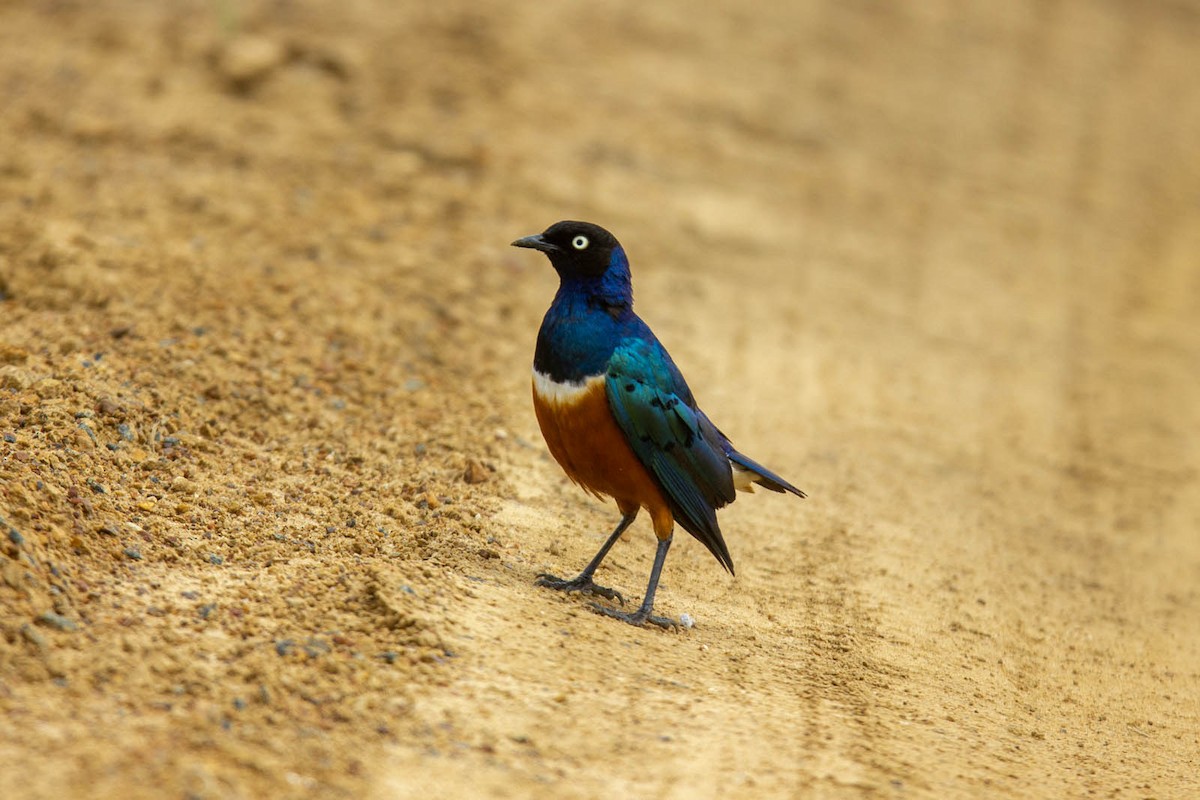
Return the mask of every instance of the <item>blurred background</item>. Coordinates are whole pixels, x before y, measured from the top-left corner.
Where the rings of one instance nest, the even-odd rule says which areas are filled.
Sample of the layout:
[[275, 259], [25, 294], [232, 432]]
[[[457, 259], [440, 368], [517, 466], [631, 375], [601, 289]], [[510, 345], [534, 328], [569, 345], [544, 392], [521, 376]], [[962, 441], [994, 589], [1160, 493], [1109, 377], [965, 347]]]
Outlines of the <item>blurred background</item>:
[[[0, 593], [0, 782], [17, 796], [413, 795], [913, 796], [1190, 796], [1200, 764], [1200, 324], [1200, 4], [1186, 0], [1024, 0], [1020, 2], [523, 3], [83, 2], [0, 2], [0, 532], [9, 530]], [[721, 517], [740, 573], [723, 577], [693, 541], [673, 550], [659, 605], [699, 621], [685, 637], [627, 630], [529, 586], [535, 574], [584, 562], [613, 512], [582, 497], [547, 459], [527, 399], [534, 332], [556, 285], [544, 261], [506, 245], [566, 217], [610, 228], [630, 252], [639, 310], [671, 350], [708, 413], [739, 445], [813, 495], [804, 505], [748, 497]], [[637, 591], [653, 550], [639, 531], [614, 552], [613, 582]]]

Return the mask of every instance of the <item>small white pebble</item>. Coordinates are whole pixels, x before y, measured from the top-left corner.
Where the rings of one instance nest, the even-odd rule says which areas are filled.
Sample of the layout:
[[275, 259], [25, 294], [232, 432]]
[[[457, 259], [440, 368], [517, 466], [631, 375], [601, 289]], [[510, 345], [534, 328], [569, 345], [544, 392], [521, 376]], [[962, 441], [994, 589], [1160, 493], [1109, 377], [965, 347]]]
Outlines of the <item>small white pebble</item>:
[[689, 629], [693, 628], [695, 623], [692, 617], [688, 613], [684, 613], [680, 615], [680, 623], [685, 629]]

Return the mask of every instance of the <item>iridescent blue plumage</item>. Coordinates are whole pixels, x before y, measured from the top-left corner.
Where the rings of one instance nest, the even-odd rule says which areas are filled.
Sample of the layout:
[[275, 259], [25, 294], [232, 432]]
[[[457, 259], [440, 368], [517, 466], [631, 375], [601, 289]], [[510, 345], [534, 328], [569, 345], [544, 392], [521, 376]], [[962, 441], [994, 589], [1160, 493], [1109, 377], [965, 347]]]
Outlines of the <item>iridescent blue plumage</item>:
[[599, 276], [573, 276], [563, 279], [539, 331], [534, 360], [534, 368], [557, 382], [576, 382], [603, 373], [613, 352], [622, 340], [651, 334], [647, 326], [632, 312], [632, 290], [628, 262], [620, 246], [613, 248], [609, 261], [609, 269]]
[[[672, 522], [677, 522], [704, 544], [731, 574], [734, 566], [714, 512], [736, 499], [735, 483], [745, 489], [753, 482], [775, 491], [805, 496], [791, 484], [739, 453], [699, 408], [681, 372], [652, 331], [634, 312], [629, 264], [623, 249], [607, 231], [587, 223], [561, 222], [539, 235], [519, 240], [513, 244], [545, 251], [560, 276], [560, 286], [539, 330], [534, 360], [536, 405], [540, 403], [539, 420], [552, 451], [573, 478], [596, 491], [581, 475], [580, 462], [625, 463], [612, 455], [614, 445], [632, 453], [629, 463], [646, 476], [647, 495], [622, 496], [610, 489], [626, 518], [581, 575], [569, 582], [543, 575], [542, 585], [569, 590], [594, 591], [610, 597], [616, 594], [592, 583], [591, 574], [641, 506], [650, 510], [661, 543], [642, 608], [630, 616], [599, 606], [603, 612], [639, 624], [647, 620], [661, 624], [670, 622], [650, 615], [654, 591], [671, 536]], [[582, 451], [563, 441], [563, 430], [572, 428], [560, 397], [586, 397], [592, 382], [601, 379], [617, 445], [590, 444]], [[537, 380], [551, 395], [540, 397]], [[592, 473], [597, 482], [609, 473]]]

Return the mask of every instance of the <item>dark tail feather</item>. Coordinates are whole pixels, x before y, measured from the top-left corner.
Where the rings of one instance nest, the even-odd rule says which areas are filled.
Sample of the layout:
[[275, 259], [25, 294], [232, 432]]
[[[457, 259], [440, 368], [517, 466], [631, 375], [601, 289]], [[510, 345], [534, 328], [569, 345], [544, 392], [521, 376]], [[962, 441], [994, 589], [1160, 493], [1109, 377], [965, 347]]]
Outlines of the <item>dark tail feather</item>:
[[805, 493], [785, 480], [746, 456], [732, 449], [728, 455], [731, 460], [759, 477], [758, 485], [770, 490], [781, 493], [790, 492], [801, 498], [808, 497]]

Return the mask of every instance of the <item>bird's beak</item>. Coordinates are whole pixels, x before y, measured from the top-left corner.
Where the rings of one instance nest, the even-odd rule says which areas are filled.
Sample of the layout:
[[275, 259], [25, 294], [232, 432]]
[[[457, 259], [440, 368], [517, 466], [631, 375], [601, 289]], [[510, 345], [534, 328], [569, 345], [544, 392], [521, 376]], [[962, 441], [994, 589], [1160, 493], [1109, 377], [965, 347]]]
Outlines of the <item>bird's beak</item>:
[[511, 246], [534, 249], [545, 252], [551, 252], [561, 249], [549, 242], [541, 234], [537, 234], [521, 238], [511, 243]]

